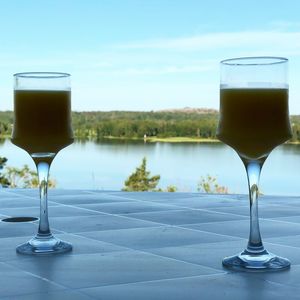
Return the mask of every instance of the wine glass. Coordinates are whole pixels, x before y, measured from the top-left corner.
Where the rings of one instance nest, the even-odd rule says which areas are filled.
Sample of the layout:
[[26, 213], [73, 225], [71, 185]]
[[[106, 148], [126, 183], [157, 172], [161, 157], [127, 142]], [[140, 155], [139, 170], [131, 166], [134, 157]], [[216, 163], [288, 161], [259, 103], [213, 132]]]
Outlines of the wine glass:
[[66, 252], [72, 250], [72, 245], [56, 238], [51, 233], [49, 224], [47, 199], [48, 179], [49, 169], [52, 162], [57, 153], [63, 148], [73, 143], [73, 133], [71, 125], [71, 99], [70, 74], [65, 73], [47, 72], [28, 72], [14, 74], [14, 122], [12, 136], [12, 143], [27, 151], [32, 158], [37, 168], [39, 183], [40, 205], [40, 215], [38, 232], [36, 236], [27, 242], [18, 246], [16, 250], [18, 253], [27, 254], [49, 254]]
[[247, 173], [250, 203], [250, 234], [246, 249], [239, 254], [223, 259], [223, 266], [233, 269], [247, 271], [263, 271], [274, 271], [290, 268], [290, 261], [270, 253], [263, 247], [259, 226], [258, 210], [259, 180], [262, 167], [270, 152], [277, 146], [290, 139], [292, 134], [289, 120], [287, 71], [288, 59], [279, 57], [246, 57], [229, 59], [221, 61], [220, 106], [220, 115], [217, 133], [218, 138], [236, 151], [244, 164]]

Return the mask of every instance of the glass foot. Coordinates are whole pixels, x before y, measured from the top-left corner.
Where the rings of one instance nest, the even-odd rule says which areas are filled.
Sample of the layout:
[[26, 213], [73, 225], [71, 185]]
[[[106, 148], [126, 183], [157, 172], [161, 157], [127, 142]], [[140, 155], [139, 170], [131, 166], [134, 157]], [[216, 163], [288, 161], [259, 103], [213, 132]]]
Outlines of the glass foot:
[[33, 238], [27, 242], [18, 246], [16, 249], [17, 253], [29, 255], [43, 255], [56, 254], [68, 252], [72, 250], [72, 246], [70, 243], [62, 241], [58, 239], [51, 235], [46, 237], [41, 237], [37, 235], [37, 236]]
[[244, 271], [248, 272], [250, 271], [257, 272], [261, 271], [262, 272], [269, 272], [285, 270], [290, 268], [290, 262], [288, 259], [277, 256], [271, 253], [269, 253], [265, 250], [260, 253], [251, 253], [246, 250], [241, 253], [237, 255], [229, 257], [224, 258], [222, 263], [224, 267], [239, 271]]

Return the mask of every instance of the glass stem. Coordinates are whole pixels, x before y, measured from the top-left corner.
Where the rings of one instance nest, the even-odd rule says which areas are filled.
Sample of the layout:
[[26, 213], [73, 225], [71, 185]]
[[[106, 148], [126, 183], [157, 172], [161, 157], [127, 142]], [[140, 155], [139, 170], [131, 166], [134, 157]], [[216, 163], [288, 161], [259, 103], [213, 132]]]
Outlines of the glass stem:
[[258, 254], [264, 252], [265, 250], [262, 242], [259, 225], [258, 208], [259, 180], [262, 167], [264, 161], [249, 161], [245, 162], [244, 161], [247, 174], [249, 190], [250, 210], [250, 231], [248, 243], [246, 251], [252, 254]]
[[40, 218], [39, 223], [38, 236], [43, 237], [52, 235], [49, 227], [48, 212], [47, 194], [48, 184], [48, 178], [50, 165], [46, 162], [39, 162], [36, 164], [38, 175], [39, 184], [40, 200]]

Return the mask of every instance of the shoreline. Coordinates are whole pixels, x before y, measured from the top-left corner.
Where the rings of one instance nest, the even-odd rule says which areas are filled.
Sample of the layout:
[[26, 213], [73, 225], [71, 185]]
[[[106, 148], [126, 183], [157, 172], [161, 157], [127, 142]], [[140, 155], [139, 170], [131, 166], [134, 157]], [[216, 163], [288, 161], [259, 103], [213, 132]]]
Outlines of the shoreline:
[[127, 141], [125, 140], [132, 141], [142, 141], [151, 143], [160, 142], [179, 143], [185, 143], [189, 142], [200, 143], [219, 143], [221, 142], [217, 139], [203, 138], [181, 137], [166, 137], [162, 138], [158, 137], [150, 137], [144, 138], [134, 137], [130, 138], [124, 137], [104, 136], [99, 139], [99, 140], [103, 139], [104, 140], [118, 140]]
[[[219, 139], [206, 138], [183, 137], [146, 137], [148, 138], [132, 137], [131, 138], [125, 137], [105, 136], [98, 139], [94, 137], [78, 137], [74, 136], [75, 140], [107, 140], [134, 141], [141, 141], [152, 143], [160, 142], [165, 143], [222, 143]], [[300, 145], [300, 141], [288, 141], [282, 144], [291, 145]], [[11, 139], [11, 135], [2, 135], [1, 137], [0, 135], [0, 140], [4, 140]]]
[[[217, 139], [207, 138], [203, 138], [183, 137], [154, 137], [140, 138], [136, 137], [128, 138], [123, 137], [105, 136], [106, 137], [102, 137], [98, 140], [104, 139], [102, 140], [118, 140], [127, 141], [125, 140], [132, 141], [142, 141], [152, 143], [158, 142], [173, 143], [222, 143], [221, 141]], [[300, 145], [300, 141], [288, 141], [282, 144], [293, 145]], [[75, 137], [75, 139], [81, 139], [76, 137]]]

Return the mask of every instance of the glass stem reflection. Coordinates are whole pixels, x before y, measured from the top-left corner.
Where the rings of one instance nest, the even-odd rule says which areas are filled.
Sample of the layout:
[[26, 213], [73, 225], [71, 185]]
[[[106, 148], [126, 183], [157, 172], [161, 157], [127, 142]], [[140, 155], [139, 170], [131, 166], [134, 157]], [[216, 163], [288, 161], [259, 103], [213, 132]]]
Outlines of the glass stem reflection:
[[49, 226], [48, 213], [47, 193], [48, 185], [48, 178], [50, 165], [46, 162], [38, 162], [36, 165], [37, 169], [39, 182], [40, 202], [40, 218], [39, 223], [38, 236], [42, 237], [45, 236], [50, 236], [51, 234]]
[[258, 208], [259, 180], [262, 167], [264, 161], [257, 160], [259, 161], [244, 161], [245, 166], [247, 174], [249, 189], [250, 211], [250, 231], [248, 243], [246, 251], [252, 254], [259, 254], [265, 251], [262, 241], [260, 231], [259, 225]]

